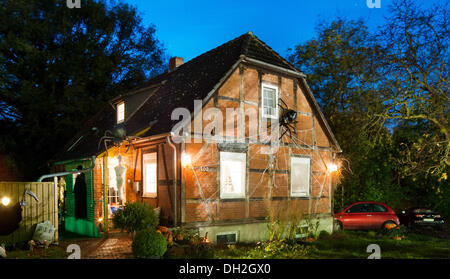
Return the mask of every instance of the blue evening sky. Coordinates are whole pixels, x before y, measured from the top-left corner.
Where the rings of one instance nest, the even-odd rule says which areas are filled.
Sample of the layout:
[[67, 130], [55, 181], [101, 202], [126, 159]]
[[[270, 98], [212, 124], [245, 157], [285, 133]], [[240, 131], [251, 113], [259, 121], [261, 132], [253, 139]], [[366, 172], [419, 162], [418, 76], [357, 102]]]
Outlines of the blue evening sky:
[[[315, 27], [319, 21], [328, 21], [339, 16], [351, 19], [364, 18], [370, 28], [374, 28], [383, 23], [383, 17], [388, 14], [390, 4], [393, 0], [381, 0], [381, 8], [368, 8], [365, 0], [273, 0], [269, 1], [261, 0], [238, 1], [234, 0], [141, 0], [124, 0], [122, 1], [136, 6], [146, 24], [152, 23], [156, 26], [158, 39], [163, 42], [170, 56], [180, 56], [184, 58], [185, 62], [250, 30], [262, 40], [284, 57], [287, 53], [287, 49], [316, 36]], [[440, 0], [417, 0], [415, 1], [427, 7], [432, 2], [437, 2]]]

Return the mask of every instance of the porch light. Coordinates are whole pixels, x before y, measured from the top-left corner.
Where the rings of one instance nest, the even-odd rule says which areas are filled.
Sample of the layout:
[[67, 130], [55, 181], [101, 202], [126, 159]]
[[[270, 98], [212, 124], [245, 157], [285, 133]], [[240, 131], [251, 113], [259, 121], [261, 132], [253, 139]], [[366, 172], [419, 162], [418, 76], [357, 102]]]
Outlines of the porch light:
[[1, 203], [5, 206], [8, 206], [10, 202], [10, 198], [8, 197], [4, 197], [1, 199]]
[[181, 161], [183, 166], [185, 167], [189, 165], [191, 165], [191, 158], [189, 154], [185, 153], [183, 153], [182, 156]]
[[335, 164], [333, 163], [328, 166], [328, 171], [331, 173], [333, 173], [337, 171], [338, 170], [338, 166]]

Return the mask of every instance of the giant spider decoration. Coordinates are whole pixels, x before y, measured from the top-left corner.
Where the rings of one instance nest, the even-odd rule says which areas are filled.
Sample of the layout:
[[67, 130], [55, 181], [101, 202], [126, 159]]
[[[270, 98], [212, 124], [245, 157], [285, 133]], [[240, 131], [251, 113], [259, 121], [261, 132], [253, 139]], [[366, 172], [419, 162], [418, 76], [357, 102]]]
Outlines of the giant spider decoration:
[[279, 100], [284, 104], [284, 108], [280, 103], [278, 104], [282, 110], [280, 120], [280, 124], [284, 129], [279, 139], [281, 140], [284, 135], [288, 132], [291, 139], [292, 139], [292, 133], [297, 134], [295, 127], [292, 125], [297, 123], [297, 121], [295, 121], [297, 116], [297, 112], [291, 109], [289, 109], [285, 102], [280, 98]]
[[116, 127], [115, 126], [114, 133], [109, 130], [106, 130], [103, 136], [99, 139], [98, 149], [100, 149], [100, 146], [103, 142], [105, 149], [106, 152], [108, 152], [108, 144], [112, 143], [112, 146], [119, 147], [122, 145], [123, 141], [127, 141], [128, 143], [128, 147], [126, 151], [126, 153], [128, 152], [130, 147], [134, 147], [133, 143], [132, 142], [133, 137], [126, 136], [126, 133], [125, 128], [121, 127]]

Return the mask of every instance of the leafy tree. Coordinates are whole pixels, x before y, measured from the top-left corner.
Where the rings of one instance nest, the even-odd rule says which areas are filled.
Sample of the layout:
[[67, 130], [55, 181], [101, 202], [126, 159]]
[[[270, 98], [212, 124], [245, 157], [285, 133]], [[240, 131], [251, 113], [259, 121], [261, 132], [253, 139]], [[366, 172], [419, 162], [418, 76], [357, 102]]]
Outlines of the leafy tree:
[[385, 138], [381, 138], [375, 143], [371, 141], [371, 133], [366, 133], [365, 128], [370, 120], [370, 114], [382, 111], [383, 105], [376, 88], [379, 82], [376, 62], [383, 53], [383, 49], [378, 46], [362, 20], [356, 21], [337, 19], [328, 24], [324, 23], [320, 24], [317, 29], [318, 34], [317, 38], [298, 45], [292, 50], [289, 58], [292, 63], [305, 72], [321, 107], [331, 126], [344, 152], [341, 159], [350, 163], [341, 165], [343, 177], [335, 200], [337, 207], [362, 199], [383, 200], [384, 196], [381, 188], [390, 185], [392, 165], [385, 161], [389, 154], [387, 148], [389, 143], [388, 134], [385, 129]]
[[136, 9], [128, 4], [101, 1], [83, 0], [80, 9], [68, 9], [65, 0], [0, 0], [0, 121], [9, 123], [1, 126], [14, 126], [2, 133], [10, 134], [15, 142], [7, 142], [18, 161], [21, 170], [30, 179], [34, 179], [47, 170], [46, 162], [69, 140], [87, 118], [93, 115], [107, 100], [135, 86], [150, 77], [164, 70], [165, 58], [163, 47], [155, 36], [155, 29], [153, 25], [145, 26]]
[[424, 122], [427, 128], [422, 130], [422, 136], [413, 144], [407, 145], [408, 149], [402, 158], [403, 170], [405, 174], [412, 175], [417, 172], [445, 177], [450, 163], [449, 155], [450, 151], [449, 82], [449, 64], [450, 60], [449, 43], [449, 1], [444, 1], [439, 5], [434, 6], [429, 9], [425, 9], [411, 0], [398, 0], [393, 2], [390, 15], [386, 23], [380, 30], [377, 39], [386, 50], [386, 54], [380, 61], [380, 68], [382, 69], [384, 78], [383, 83], [379, 86], [385, 109], [380, 113], [373, 113], [373, 124], [381, 127], [393, 120], [407, 120], [410, 124], [414, 123], [422, 128]]

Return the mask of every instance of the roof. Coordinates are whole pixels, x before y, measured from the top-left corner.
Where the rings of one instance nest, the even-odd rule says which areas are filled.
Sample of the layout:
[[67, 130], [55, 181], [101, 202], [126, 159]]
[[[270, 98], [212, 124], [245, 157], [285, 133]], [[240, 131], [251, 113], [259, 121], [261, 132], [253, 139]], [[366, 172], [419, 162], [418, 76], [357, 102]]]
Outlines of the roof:
[[[175, 108], [184, 107], [192, 112], [194, 108], [193, 100], [198, 99], [204, 100], [243, 57], [260, 61], [293, 72], [302, 73], [263, 42], [250, 32], [248, 32], [191, 60], [169, 72], [164, 73], [151, 79], [124, 95], [117, 97], [112, 101], [123, 100], [127, 103], [135, 94], [139, 93], [140, 97], [134, 99], [146, 101], [131, 108], [132, 112], [128, 114], [124, 125], [128, 135], [134, 135], [146, 129], [145, 133], [140, 134], [141, 137], [156, 135], [170, 132], [176, 122], [171, 120], [171, 113]], [[113, 131], [115, 124], [115, 108], [109, 103], [91, 119], [84, 124], [82, 128], [56, 157], [57, 161], [73, 159], [81, 159], [102, 153], [105, 148], [99, 148], [99, 142], [107, 130]], [[147, 91], [147, 95], [141, 93]], [[327, 130], [332, 134], [328, 126]]]

